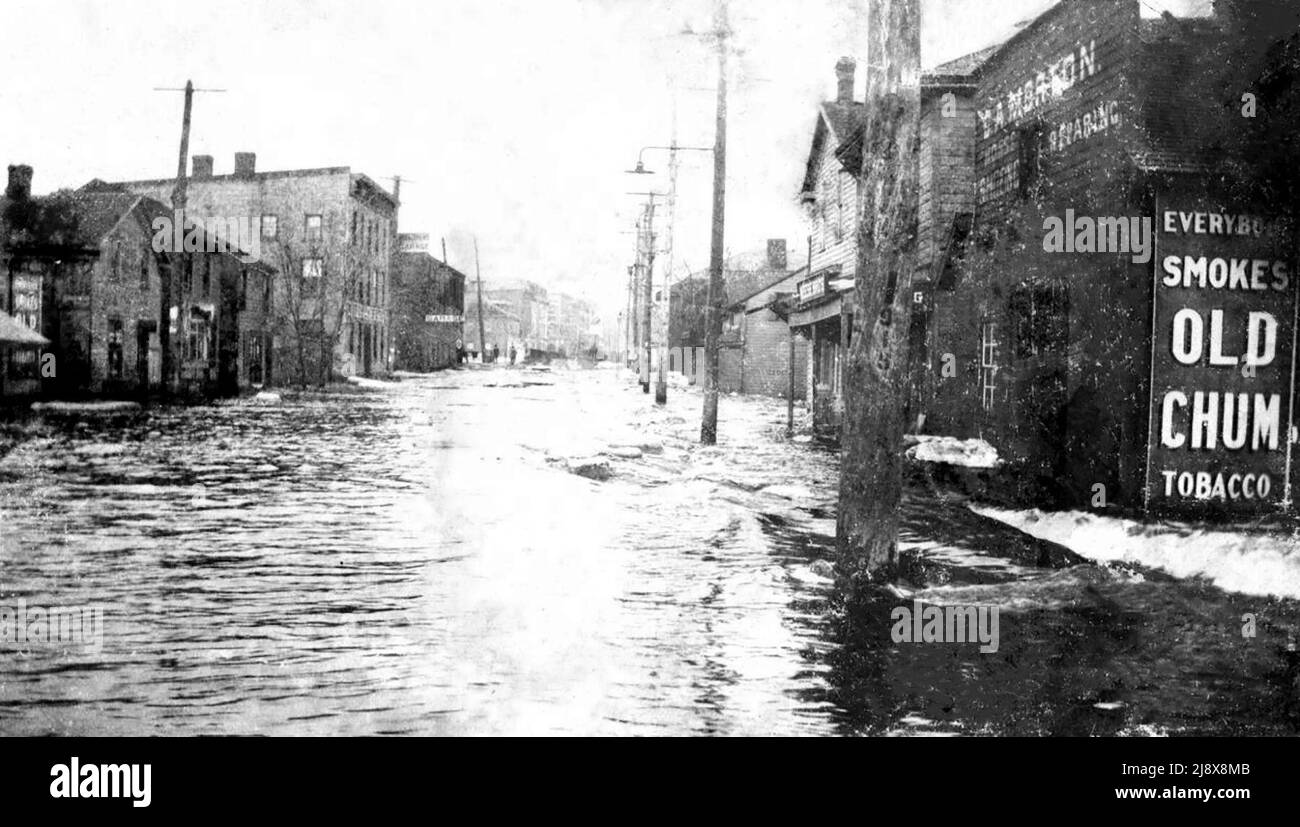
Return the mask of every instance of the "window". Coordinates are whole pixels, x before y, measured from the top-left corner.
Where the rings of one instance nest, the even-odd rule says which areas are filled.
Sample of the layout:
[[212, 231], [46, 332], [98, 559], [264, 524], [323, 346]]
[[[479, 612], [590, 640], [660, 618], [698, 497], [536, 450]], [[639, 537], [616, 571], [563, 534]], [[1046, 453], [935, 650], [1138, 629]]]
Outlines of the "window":
[[307, 214], [305, 218], [305, 234], [307, 243], [319, 243], [322, 239], [322, 216], [318, 214]]
[[123, 321], [119, 318], [109, 318], [108, 323], [107, 357], [108, 379], [113, 380], [121, 380], [123, 376]]
[[356, 246], [358, 238], [358, 211], [354, 210], [351, 217], [350, 239], [349, 239], [351, 246]]
[[834, 231], [834, 238], [836, 242], [842, 241], [844, 237], [845, 214], [843, 201], [844, 175], [837, 175], [835, 188], [836, 212]]
[[255, 385], [262, 384], [264, 380], [263, 373], [263, 341], [261, 335], [254, 333], [246, 334], [245, 345], [247, 372], [249, 382]]
[[192, 255], [185, 253], [182, 271], [182, 294], [187, 295], [191, 292], [193, 283], [194, 260]]
[[207, 362], [209, 355], [209, 333], [210, 323], [208, 317], [195, 310], [190, 316], [186, 339], [185, 358], [189, 361], [196, 361]]
[[[31, 330], [41, 331], [43, 280], [41, 276], [33, 273], [15, 273], [12, 277], [12, 304], [10, 311], [15, 320]], [[9, 350], [10, 376], [16, 379], [21, 378], [34, 379], [39, 377], [38, 362], [38, 351], [30, 348], [22, 348]], [[4, 365], [0, 362], [0, 373]]]
[[263, 214], [261, 217], [261, 238], [268, 240], [274, 240], [278, 238], [278, 219], [276, 215], [270, 214]]
[[980, 381], [983, 409], [990, 412], [993, 408], [996, 388], [996, 374], [998, 370], [998, 350], [999, 344], [996, 339], [996, 323], [988, 322], [981, 325], [981, 348]]
[[323, 273], [323, 260], [317, 256], [312, 258], [304, 258], [302, 261], [302, 277], [304, 281], [313, 282], [319, 281], [322, 277]]
[[1044, 132], [1044, 128], [1041, 122], [1033, 121], [1019, 128], [1017, 133], [1018, 141], [1018, 177], [1020, 198], [1028, 198], [1037, 194], [1040, 168], [1040, 151]]
[[1064, 286], [1052, 285], [1030, 285], [1018, 288], [1010, 294], [1008, 305], [1012, 320], [1015, 345], [1015, 353], [1018, 358], [1030, 358], [1064, 351], [1068, 337], [1068, 292]]

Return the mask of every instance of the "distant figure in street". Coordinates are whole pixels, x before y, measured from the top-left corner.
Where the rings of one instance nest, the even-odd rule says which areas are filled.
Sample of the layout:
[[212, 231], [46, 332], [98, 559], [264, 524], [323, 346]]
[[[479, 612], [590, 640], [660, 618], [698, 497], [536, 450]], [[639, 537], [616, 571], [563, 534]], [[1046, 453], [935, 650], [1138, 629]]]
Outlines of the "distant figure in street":
[[462, 339], [456, 339], [456, 346], [457, 364], [463, 364], [466, 360], [466, 351]]
[[515, 346], [511, 345], [509, 349], [509, 360], [512, 367], [516, 362], [517, 352]]

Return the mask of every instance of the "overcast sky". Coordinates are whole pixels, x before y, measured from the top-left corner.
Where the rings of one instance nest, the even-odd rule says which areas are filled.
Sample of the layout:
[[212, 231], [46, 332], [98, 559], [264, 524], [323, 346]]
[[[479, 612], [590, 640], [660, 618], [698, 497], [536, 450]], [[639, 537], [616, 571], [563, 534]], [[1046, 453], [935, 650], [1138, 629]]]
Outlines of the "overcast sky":
[[[641, 145], [669, 143], [675, 97], [680, 145], [712, 145], [715, 66], [708, 42], [681, 32], [708, 27], [712, 0], [357, 0], [191, 3], [3, 0], [5, 47], [0, 53], [0, 152], [4, 163], [30, 163], [36, 192], [79, 186], [94, 177], [113, 180], [174, 175], [181, 117], [181, 94], [153, 91], [154, 86], [218, 87], [225, 93], [196, 95], [190, 153], [214, 155], [217, 173], [231, 172], [235, 151], [256, 151], [259, 170], [348, 165], [391, 189], [393, 175], [403, 176], [400, 230], [448, 238], [451, 263], [473, 276], [472, 236], [478, 235], [484, 279], [524, 278], [593, 299], [610, 311], [621, 304], [639, 198], [626, 192], [667, 187], [666, 176], [626, 176]], [[836, 58], [864, 53], [864, 0], [731, 0], [735, 44], [728, 155], [727, 248], [735, 254], [761, 248], [766, 238], [784, 238], [801, 250], [808, 231], [795, 201], [819, 100], [834, 96]], [[1052, 4], [1054, 0], [923, 0], [923, 61], [930, 66], [992, 44]], [[682, 154], [675, 264], [697, 270], [707, 265], [711, 172], [709, 153]], [[1202, 11], [1210, 0], [1145, 0], [1144, 13]], [[647, 153], [647, 167], [666, 169], [665, 155]]]

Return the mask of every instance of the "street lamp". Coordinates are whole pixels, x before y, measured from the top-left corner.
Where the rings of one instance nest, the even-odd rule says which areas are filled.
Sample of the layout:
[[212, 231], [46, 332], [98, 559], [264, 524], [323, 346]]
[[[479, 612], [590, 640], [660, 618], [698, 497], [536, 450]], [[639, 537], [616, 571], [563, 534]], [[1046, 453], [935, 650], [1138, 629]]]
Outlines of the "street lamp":
[[[664, 273], [663, 301], [670, 303], [673, 256], [673, 232], [675, 225], [676, 184], [678, 164], [677, 157], [678, 151], [692, 151], [713, 152], [713, 147], [681, 146], [676, 143], [676, 113], [674, 108], [672, 144], [666, 146], [660, 145], [643, 146], [639, 152], [635, 168], [625, 171], [629, 174], [647, 175], [655, 172], [645, 168], [643, 157], [646, 150], [664, 150], [670, 153], [669, 171], [670, 175], [668, 198], [669, 217], [667, 247], [666, 251], [667, 263]], [[660, 342], [659, 367], [655, 398], [656, 404], [666, 404], [667, 398], [667, 337], [668, 319], [665, 318]], [[648, 301], [651, 292], [648, 287], [647, 296]], [[651, 311], [647, 305], [647, 315]]]
[[651, 149], [668, 151], [674, 153], [678, 151], [696, 151], [713, 152], [713, 147], [704, 147], [682, 146], [673, 144], [668, 146], [656, 145], [642, 147], [638, 154], [636, 165], [634, 169], [624, 171], [629, 174], [655, 174], [655, 171], [646, 169], [644, 165], [643, 158], [644, 152]]

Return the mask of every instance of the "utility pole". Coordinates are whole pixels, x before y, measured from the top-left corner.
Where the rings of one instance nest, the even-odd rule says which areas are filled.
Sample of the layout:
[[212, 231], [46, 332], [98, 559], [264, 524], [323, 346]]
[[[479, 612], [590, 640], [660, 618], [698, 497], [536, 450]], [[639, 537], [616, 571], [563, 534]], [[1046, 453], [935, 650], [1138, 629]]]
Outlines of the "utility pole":
[[[187, 165], [193, 96], [195, 91], [208, 92], [225, 92], [221, 89], [195, 89], [190, 79], [183, 88], [165, 87], [155, 87], [153, 91], [180, 91], [184, 93], [182, 128], [178, 159], [176, 183], [172, 192], [173, 220], [181, 222], [181, 233], [184, 233], [184, 214], [187, 204]], [[160, 370], [164, 389], [171, 390], [174, 358], [171, 347], [170, 322], [172, 299], [172, 285], [171, 268], [167, 267], [168, 277], [160, 279], [160, 291], [159, 344], [161, 352]], [[188, 255], [181, 250], [171, 251], [187, 259]]]
[[667, 405], [667, 365], [669, 317], [671, 298], [673, 259], [673, 246], [678, 167], [679, 168], [677, 137], [677, 111], [675, 93], [672, 108], [672, 125], [669, 167], [669, 189], [667, 197], [668, 215], [668, 224], [665, 254], [666, 258], [661, 299], [657, 306], [657, 315], [660, 321], [659, 348], [659, 366], [656, 385], [655, 402], [659, 405]]
[[653, 268], [655, 256], [655, 236], [653, 228], [655, 205], [655, 194], [650, 192], [646, 212], [647, 255], [646, 262], [642, 320], [644, 328], [643, 354], [645, 370], [642, 383], [642, 391], [648, 394], [650, 390], [650, 368], [652, 364], [653, 331]]
[[640, 249], [639, 234], [639, 225], [638, 223], [637, 259], [638, 263], [628, 266], [627, 306], [624, 314], [623, 341], [623, 362], [625, 367], [630, 365], [630, 356], [634, 351], [633, 326], [632, 322], [634, 305], [636, 271], [639, 264]]
[[[653, 227], [655, 200], [662, 193], [652, 192], [629, 192], [628, 195], [645, 195], [648, 199], [642, 217], [638, 222], [637, 249], [637, 263], [634, 267], [638, 274], [636, 297], [639, 303], [629, 321], [630, 325], [634, 323], [640, 336], [636, 351], [638, 355], [638, 374], [643, 393], [649, 393], [652, 350], [653, 269], [655, 255], [655, 238]], [[643, 284], [638, 278], [641, 266], [643, 243], [645, 254], [645, 280]]]
[[722, 324], [721, 317], [725, 291], [723, 268], [727, 103], [727, 15], [726, 0], [716, 0], [715, 15], [715, 35], [717, 44], [718, 82], [716, 93], [716, 112], [711, 243], [705, 357], [705, 384], [701, 431], [701, 443], [707, 445], [717, 444], [719, 360], [719, 342]]
[[897, 572], [899, 509], [902, 491], [901, 441], [904, 429], [903, 411], [907, 393], [908, 339], [913, 277], [917, 260], [919, 159], [915, 149], [920, 129], [920, 0], [868, 0], [868, 61], [865, 146], [883, 149], [864, 153], [858, 243], [853, 334], [844, 382], [845, 410], [837, 531], [838, 553], [837, 579], [852, 603], [868, 583], [892, 578]]
[[486, 343], [483, 316], [483, 305], [481, 273], [477, 237], [474, 235], [474, 242], [477, 290], [478, 320], [480, 363], [485, 363]]

